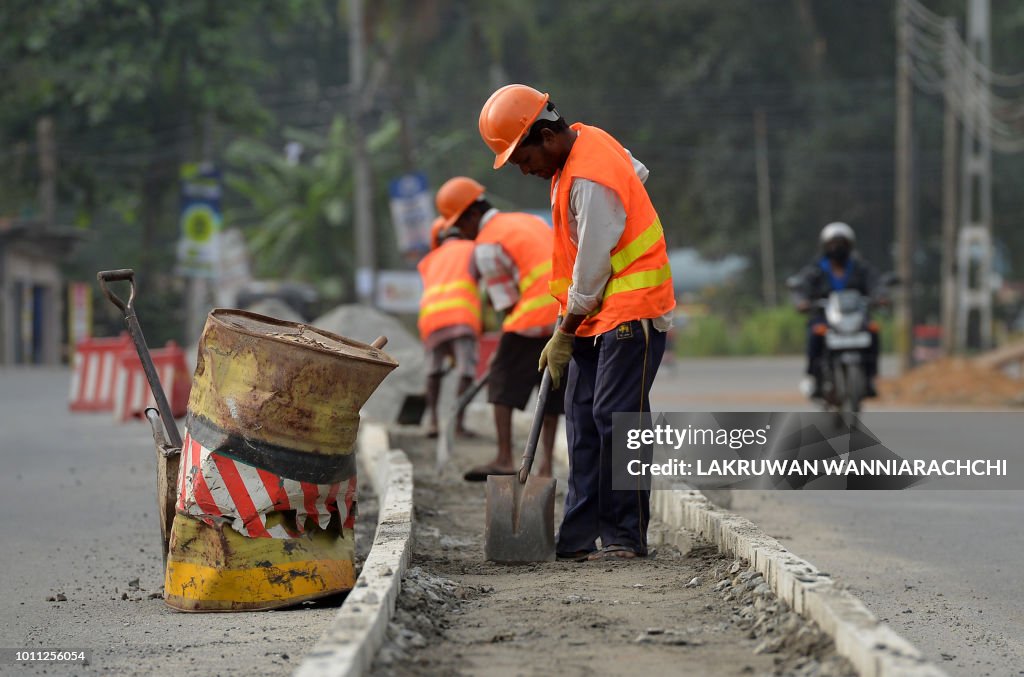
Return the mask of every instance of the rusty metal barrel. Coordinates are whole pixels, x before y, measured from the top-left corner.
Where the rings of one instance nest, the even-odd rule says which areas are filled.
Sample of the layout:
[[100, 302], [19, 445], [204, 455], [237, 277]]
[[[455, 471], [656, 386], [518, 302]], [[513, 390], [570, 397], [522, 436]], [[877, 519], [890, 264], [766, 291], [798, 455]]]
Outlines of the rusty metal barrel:
[[235, 611], [277, 608], [351, 589], [354, 584], [355, 450], [360, 408], [397, 363], [380, 349], [309, 326], [237, 310], [217, 309], [209, 314], [199, 345], [196, 368], [188, 404], [178, 484], [178, 498], [170, 538], [165, 579], [165, 600], [171, 607], [186, 611]]

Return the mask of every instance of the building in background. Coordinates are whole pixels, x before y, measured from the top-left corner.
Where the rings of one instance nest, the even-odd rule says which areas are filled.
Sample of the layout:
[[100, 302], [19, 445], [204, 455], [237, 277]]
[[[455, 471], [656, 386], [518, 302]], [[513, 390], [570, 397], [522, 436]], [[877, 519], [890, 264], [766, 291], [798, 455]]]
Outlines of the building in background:
[[37, 221], [0, 218], [0, 365], [27, 364], [48, 365], [59, 364], [63, 358], [63, 314], [65, 302], [64, 282], [58, 265], [69, 256], [74, 246], [83, 237], [80, 232], [68, 228], [48, 227]]

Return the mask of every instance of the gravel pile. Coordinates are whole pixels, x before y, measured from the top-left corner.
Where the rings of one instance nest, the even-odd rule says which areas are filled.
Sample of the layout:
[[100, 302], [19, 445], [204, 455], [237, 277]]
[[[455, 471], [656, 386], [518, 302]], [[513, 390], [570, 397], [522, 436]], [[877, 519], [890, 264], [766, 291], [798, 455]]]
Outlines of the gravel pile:
[[425, 363], [422, 343], [394, 317], [367, 306], [351, 304], [337, 307], [310, 323], [319, 328], [360, 342], [369, 343], [383, 335], [389, 339], [383, 351], [398, 361], [399, 365], [382, 383], [363, 407], [363, 413], [376, 420], [388, 423], [395, 422], [406, 396], [423, 394], [425, 386]]
[[733, 623], [748, 633], [749, 638], [760, 640], [754, 652], [758, 654], [772, 654], [776, 656], [775, 674], [802, 677], [852, 677], [857, 674], [852, 665], [844, 658], [836, 654], [833, 641], [814, 623], [805, 619], [776, 597], [760, 572], [747, 568], [741, 560], [726, 560], [712, 566], [706, 574], [708, 579], [716, 581], [713, 589], [722, 596], [723, 601], [733, 603]]
[[274, 298], [266, 298], [255, 302], [245, 307], [244, 310], [277, 319], [292, 322], [303, 323], [304, 319], [298, 312], [282, 300]]

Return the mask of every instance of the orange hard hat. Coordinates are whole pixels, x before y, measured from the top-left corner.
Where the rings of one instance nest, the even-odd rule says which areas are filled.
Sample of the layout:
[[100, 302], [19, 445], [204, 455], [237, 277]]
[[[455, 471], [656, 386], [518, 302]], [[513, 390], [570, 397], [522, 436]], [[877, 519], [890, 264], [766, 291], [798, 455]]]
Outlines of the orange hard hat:
[[453, 225], [466, 209], [484, 194], [485, 188], [482, 184], [468, 177], [459, 176], [450, 179], [438, 190], [435, 199], [437, 209], [443, 219], [445, 227]]
[[438, 216], [433, 220], [430, 230], [430, 249], [433, 250], [439, 246], [439, 236], [445, 225], [445, 220], [442, 216]]
[[493, 168], [497, 169], [503, 166], [544, 108], [549, 99], [549, 95], [523, 84], [511, 84], [503, 87], [494, 92], [481, 109], [479, 120], [480, 135], [496, 156]]

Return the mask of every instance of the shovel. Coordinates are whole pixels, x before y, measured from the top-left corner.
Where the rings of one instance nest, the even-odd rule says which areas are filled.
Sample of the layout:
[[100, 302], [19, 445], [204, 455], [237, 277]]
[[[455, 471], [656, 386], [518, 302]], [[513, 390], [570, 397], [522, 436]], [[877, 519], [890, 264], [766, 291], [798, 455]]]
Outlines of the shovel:
[[551, 379], [549, 371], [545, 369], [539, 389], [533, 422], [518, 474], [505, 476], [491, 475], [486, 479], [485, 560], [507, 563], [547, 561], [555, 561], [554, 516], [556, 479], [529, 476], [532, 466], [543, 422], [545, 406], [550, 391]]
[[[157, 497], [164, 557], [166, 561], [170, 529], [175, 513], [176, 490], [182, 444], [182, 440], [154, 366], [134, 309], [135, 287], [133, 269], [97, 272], [97, 278], [104, 295], [122, 311], [127, 329], [133, 341], [157, 405], [157, 411], [147, 408], [146, 415], [152, 426], [157, 455]], [[131, 287], [127, 303], [109, 289], [108, 282], [127, 281]]]
[[443, 471], [449, 461], [455, 433], [455, 428], [459, 415], [488, 381], [490, 374], [489, 369], [475, 381], [459, 398], [454, 405], [438, 436], [435, 461], [435, 471], [439, 473]]

